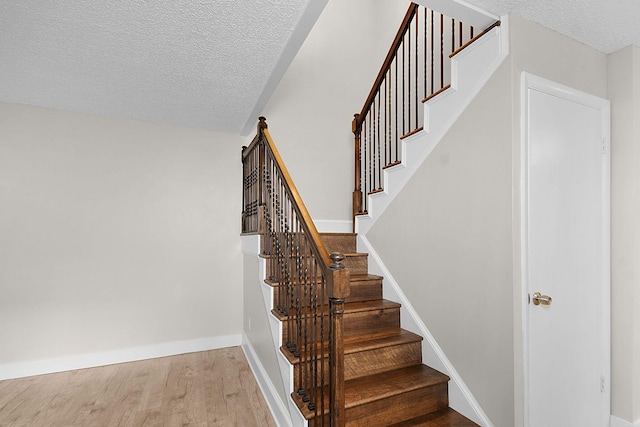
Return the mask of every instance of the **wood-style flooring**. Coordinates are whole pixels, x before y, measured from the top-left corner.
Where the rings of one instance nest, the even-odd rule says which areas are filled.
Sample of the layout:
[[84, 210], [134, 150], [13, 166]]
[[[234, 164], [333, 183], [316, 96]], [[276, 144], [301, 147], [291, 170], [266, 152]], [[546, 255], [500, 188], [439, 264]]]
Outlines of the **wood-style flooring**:
[[163, 426], [275, 426], [274, 422], [240, 346], [215, 350], [38, 376], [0, 381], [0, 426]]

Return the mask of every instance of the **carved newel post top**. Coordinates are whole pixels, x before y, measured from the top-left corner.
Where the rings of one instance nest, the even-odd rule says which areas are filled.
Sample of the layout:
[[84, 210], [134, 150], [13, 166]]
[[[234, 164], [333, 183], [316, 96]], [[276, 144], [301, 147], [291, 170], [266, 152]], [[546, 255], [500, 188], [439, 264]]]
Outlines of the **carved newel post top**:
[[330, 256], [332, 262], [329, 267], [334, 270], [338, 270], [345, 269], [344, 265], [341, 261], [345, 258], [344, 254], [338, 253], [331, 253]]
[[266, 118], [264, 116], [260, 116], [259, 119], [258, 127], [258, 131], [260, 131], [262, 129], [267, 129], [268, 127], [268, 126], [266, 122]]

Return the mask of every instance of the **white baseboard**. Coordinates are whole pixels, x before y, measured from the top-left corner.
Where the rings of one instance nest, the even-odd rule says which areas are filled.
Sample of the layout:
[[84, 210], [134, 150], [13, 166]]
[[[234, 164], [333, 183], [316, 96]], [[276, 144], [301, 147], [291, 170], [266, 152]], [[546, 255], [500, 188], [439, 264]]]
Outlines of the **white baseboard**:
[[164, 343], [122, 349], [104, 352], [75, 355], [49, 359], [0, 364], [0, 380], [25, 377], [44, 374], [109, 365], [156, 358], [242, 345], [242, 334], [230, 335]]
[[247, 337], [243, 333], [242, 347], [250, 367], [265, 399], [265, 400], [278, 427], [292, 427], [291, 416], [287, 406], [278, 396], [277, 390], [268, 375], [265, 369]]
[[640, 427], [640, 420], [638, 420], [634, 423], [624, 420], [621, 419], [612, 415], [611, 418], [611, 422], [610, 426], [613, 427]]

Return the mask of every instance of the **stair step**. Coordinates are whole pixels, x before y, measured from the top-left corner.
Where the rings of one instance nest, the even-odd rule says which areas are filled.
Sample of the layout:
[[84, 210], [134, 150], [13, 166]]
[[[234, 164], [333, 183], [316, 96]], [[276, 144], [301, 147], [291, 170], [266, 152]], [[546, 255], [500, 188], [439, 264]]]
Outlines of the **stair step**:
[[382, 299], [382, 288], [383, 278], [382, 276], [367, 274], [352, 274], [350, 280], [350, 294], [346, 301], [349, 302], [366, 301], [371, 300]]
[[413, 366], [389, 371], [349, 381], [345, 385], [345, 392], [346, 408], [348, 409], [399, 395], [404, 393], [413, 392], [426, 387], [441, 385], [446, 385], [449, 380], [448, 376], [424, 364]]
[[425, 365], [418, 365], [386, 372], [357, 379], [345, 383], [345, 394], [347, 421], [348, 426], [385, 427], [394, 422], [410, 419], [448, 407], [448, 399], [447, 390], [449, 377]]
[[[416, 365], [351, 380], [345, 382], [346, 426], [386, 427], [394, 423], [405, 421], [431, 413], [444, 410], [448, 407], [447, 384], [449, 377], [425, 365]], [[293, 392], [292, 397], [307, 420], [316, 415], [308, 409], [297, 394]]]
[[[366, 301], [382, 299], [382, 284], [383, 278], [382, 276], [366, 274], [356, 274], [351, 276], [350, 283], [350, 295], [346, 301], [351, 302]], [[279, 282], [278, 282], [267, 279], [264, 282], [268, 285], [274, 288], [274, 304], [276, 307], [279, 300], [279, 293], [283, 291], [284, 286], [281, 286]], [[322, 291], [317, 288], [317, 292]]]
[[390, 425], [389, 427], [480, 427], [475, 423], [454, 410], [448, 407], [447, 409], [429, 414], [402, 422]]
[[360, 337], [345, 338], [345, 380], [350, 380], [410, 366], [420, 365], [422, 361], [422, 337], [405, 330], [401, 329], [386, 336], [379, 336], [364, 340]]
[[[400, 368], [422, 364], [422, 336], [401, 329], [385, 335], [379, 335], [368, 338], [358, 336], [345, 339], [344, 343], [345, 355], [345, 380], [349, 380]], [[292, 365], [296, 365], [301, 362], [299, 357], [295, 357], [289, 349], [283, 346], [280, 350]], [[328, 343], [324, 342], [323, 348], [315, 354], [324, 353], [325, 361], [325, 369], [328, 373]], [[299, 371], [295, 370], [293, 374], [297, 375]], [[294, 377], [295, 384], [298, 378]], [[304, 372], [310, 372], [306, 368]]]
[[[350, 274], [355, 275], [364, 275], [368, 274], [368, 253], [348, 252], [342, 253], [345, 257], [342, 262], [346, 268], [350, 270]], [[295, 255], [288, 255], [289, 263], [290, 265], [289, 270], [292, 275], [299, 263], [305, 269], [314, 270], [315, 259], [307, 254], [302, 253], [300, 257], [296, 257]], [[278, 267], [270, 261], [276, 256], [262, 253], [258, 257], [269, 260], [267, 264], [267, 277], [274, 275], [277, 277], [281, 273]], [[271, 271], [274, 267], [276, 271]]]
[[342, 261], [346, 268], [349, 269], [350, 273], [354, 275], [361, 274], [368, 274], [368, 253], [360, 253], [354, 252], [352, 253], [344, 253], [345, 259]]
[[357, 244], [356, 245], [357, 233], [320, 233], [320, 236], [326, 247], [329, 253], [355, 253]]
[[400, 304], [392, 301], [381, 299], [376, 300], [345, 303], [344, 314], [344, 335], [345, 339], [351, 337], [361, 335], [371, 335], [382, 334], [400, 329]]
[[[390, 333], [400, 328], [400, 304], [382, 299], [376, 300], [344, 303], [344, 338], [362, 335], [369, 335], [374, 336]], [[328, 339], [328, 306], [323, 306], [323, 313], [325, 319], [324, 338]], [[281, 321], [286, 321], [288, 317], [281, 313], [276, 309], [272, 309], [271, 313]], [[283, 342], [288, 342], [288, 327], [283, 328]], [[318, 334], [323, 331], [319, 327], [317, 330]]]

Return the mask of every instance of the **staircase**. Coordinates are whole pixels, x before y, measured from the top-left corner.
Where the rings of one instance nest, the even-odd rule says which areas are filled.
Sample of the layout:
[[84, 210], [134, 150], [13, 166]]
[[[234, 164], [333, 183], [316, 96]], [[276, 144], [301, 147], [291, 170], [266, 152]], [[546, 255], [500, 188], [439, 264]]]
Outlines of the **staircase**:
[[[449, 407], [449, 376], [423, 364], [423, 337], [400, 327], [401, 304], [382, 298], [383, 276], [369, 274], [368, 254], [357, 253], [356, 240], [367, 249], [367, 231], [505, 57], [506, 53], [499, 20], [478, 33], [473, 27], [413, 3], [409, 8], [364, 106], [353, 120], [355, 172], [353, 199], [354, 233], [318, 233], [268, 130], [264, 116], [260, 118], [256, 136], [248, 147], [243, 147], [243, 236], [259, 235], [260, 243], [256, 253], [265, 261], [260, 271], [264, 301], [271, 311], [269, 318], [273, 341], [280, 353], [278, 361], [286, 396], [274, 394], [274, 404], [279, 407], [281, 424], [297, 426], [478, 426]], [[468, 393], [463, 393], [464, 404], [460, 404], [460, 392], [465, 390], [454, 369], [438, 354], [439, 360], [429, 362], [452, 375], [452, 397], [455, 407], [484, 425], [491, 426]], [[373, 257], [372, 271], [385, 271], [370, 246]], [[424, 347], [433, 349], [435, 344], [426, 329], [418, 328], [428, 338]], [[264, 385], [275, 391], [263, 369]], [[451, 37], [443, 35], [449, 27]]]
[[[345, 387], [345, 417], [347, 426], [478, 426], [449, 407], [448, 396], [448, 376], [422, 364], [422, 337], [400, 327], [400, 304], [382, 298], [382, 276], [368, 274], [367, 254], [356, 253], [356, 233], [321, 233], [321, 237], [329, 252], [339, 252], [345, 255], [344, 264], [351, 273], [350, 279], [351, 293], [344, 306], [344, 365]], [[301, 397], [294, 391], [291, 396], [296, 405], [310, 425], [329, 425], [328, 414], [321, 419], [308, 409]], [[271, 313], [282, 322], [291, 321], [275, 308], [278, 293], [284, 291], [278, 282], [265, 280], [266, 284], [273, 287], [274, 307]], [[279, 349], [293, 367], [305, 362], [294, 356], [289, 348], [283, 346]], [[293, 369], [294, 373], [305, 372], [305, 369]], [[286, 342], [288, 337], [282, 336], [282, 342]], [[271, 272], [267, 271], [267, 277], [272, 276]], [[318, 350], [327, 352], [327, 347]], [[292, 383], [297, 384], [297, 377]]]

